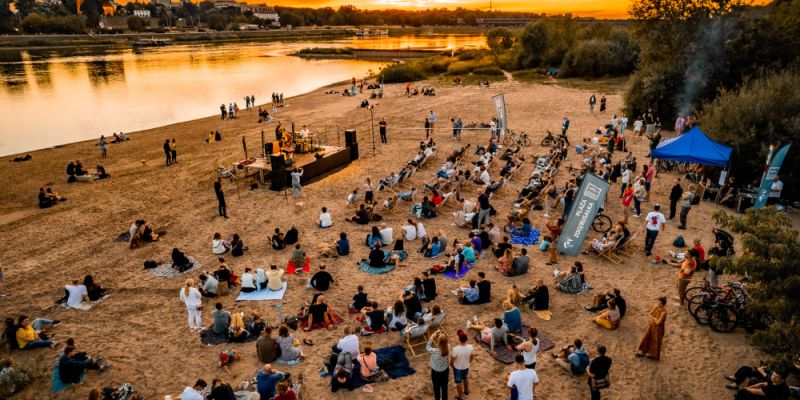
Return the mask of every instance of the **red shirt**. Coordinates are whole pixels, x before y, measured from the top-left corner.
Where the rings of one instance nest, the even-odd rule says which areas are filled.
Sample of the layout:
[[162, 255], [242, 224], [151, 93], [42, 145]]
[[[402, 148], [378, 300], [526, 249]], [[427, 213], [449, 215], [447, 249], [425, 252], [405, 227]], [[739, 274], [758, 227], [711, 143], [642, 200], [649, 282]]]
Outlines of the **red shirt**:
[[698, 263], [702, 263], [705, 259], [705, 251], [703, 247], [699, 244], [698, 244], [693, 247], [697, 250], [698, 254]]
[[622, 204], [625, 208], [630, 206], [633, 199], [634, 192], [632, 186], [629, 185], [626, 189], [623, 195], [622, 200]]
[[286, 393], [282, 394], [276, 395], [273, 400], [297, 400], [296, 394], [292, 391], [294, 390], [289, 389]]

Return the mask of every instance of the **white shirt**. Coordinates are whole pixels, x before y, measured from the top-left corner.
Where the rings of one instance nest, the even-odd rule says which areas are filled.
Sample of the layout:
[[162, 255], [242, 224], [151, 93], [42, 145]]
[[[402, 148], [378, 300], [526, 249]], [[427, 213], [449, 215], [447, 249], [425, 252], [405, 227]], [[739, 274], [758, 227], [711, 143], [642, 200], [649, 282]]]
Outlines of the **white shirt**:
[[84, 295], [88, 295], [87, 287], [83, 285], [68, 285], [64, 287], [69, 293], [67, 301], [67, 305], [72, 306], [76, 306], [80, 304], [84, 300], [83, 297]]
[[532, 369], [525, 369], [523, 370], [516, 370], [511, 373], [507, 384], [509, 388], [516, 386], [518, 394], [518, 400], [534, 400], [534, 393], [533, 388], [539, 381], [536, 371]]
[[186, 387], [180, 396], [180, 400], [204, 400], [204, 398], [202, 394], [198, 391], [191, 387]]
[[522, 357], [523, 355], [525, 365], [530, 365], [537, 362], [537, 355], [539, 348], [539, 344], [542, 342], [537, 341], [537, 344], [533, 345], [532, 343], [531, 351], [520, 350]]
[[340, 339], [337, 345], [342, 352], [346, 352], [350, 353], [354, 361], [359, 354], [359, 339], [355, 334], [351, 334]]
[[180, 293], [180, 299], [188, 306], [196, 306], [202, 303], [202, 297], [200, 292], [195, 288], [193, 287], [189, 289], [189, 294], [187, 295], [185, 291], [185, 288], [181, 288]]
[[634, 131], [641, 131], [641, 130], [643, 126], [643, 121], [641, 120], [636, 120], [634, 123]]
[[371, 183], [364, 182], [365, 193], [366, 192], [374, 191], [374, 189]]
[[247, 272], [249, 273], [244, 273], [241, 278], [242, 281], [241, 286], [243, 288], [256, 288], [256, 275], [251, 272]]
[[647, 214], [646, 219], [647, 223], [646, 228], [650, 230], [656, 230], [656, 231], [660, 230], [662, 226], [666, 221], [665, 216], [661, 213], [656, 211], [652, 211]]
[[227, 242], [221, 239], [212, 239], [212, 252], [215, 254], [222, 254], [226, 252], [227, 250]]
[[621, 178], [622, 183], [624, 183], [626, 184], [630, 182], [630, 177], [631, 173], [629, 169], [626, 168], [622, 173]]
[[389, 227], [387, 227], [379, 231], [381, 237], [381, 241], [383, 245], [387, 245], [393, 242], [393, 228]]
[[490, 176], [487, 170], [485, 170], [481, 173], [480, 178], [480, 179], [484, 184], [489, 185], [491, 182]]
[[769, 197], [776, 198], [780, 198], [783, 187], [783, 182], [779, 180], [775, 180], [771, 185], [769, 196]]
[[420, 222], [418, 222], [416, 227], [417, 233], [417, 238], [421, 239], [426, 237], [427, 236], [426, 231], [423, 224]]
[[455, 360], [453, 364], [454, 368], [460, 370], [467, 370], [470, 366], [470, 357], [473, 352], [473, 346], [468, 344], [464, 345], [459, 345], [454, 347], [452, 351], [452, 356]]
[[319, 218], [321, 227], [325, 228], [328, 227], [332, 226], [332, 218], [330, 213], [326, 212], [322, 213], [321, 213]]
[[416, 227], [412, 225], [407, 225], [403, 227], [405, 240], [412, 241], [416, 239], [417, 231]]
[[300, 136], [303, 138], [307, 138], [309, 134], [309, 130], [306, 128], [305, 128], [300, 131]]

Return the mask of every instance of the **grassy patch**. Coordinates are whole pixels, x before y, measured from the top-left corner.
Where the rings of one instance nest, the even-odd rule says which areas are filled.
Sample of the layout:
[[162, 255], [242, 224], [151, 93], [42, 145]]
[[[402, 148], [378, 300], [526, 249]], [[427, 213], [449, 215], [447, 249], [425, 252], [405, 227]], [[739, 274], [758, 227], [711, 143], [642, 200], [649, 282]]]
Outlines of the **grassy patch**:
[[312, 48], [305, 48], [300, 50], [295, 54], [302, 55], [353, 55], [353, 49], [348, 47], [342, 48], [326, 48], [314, 47]]

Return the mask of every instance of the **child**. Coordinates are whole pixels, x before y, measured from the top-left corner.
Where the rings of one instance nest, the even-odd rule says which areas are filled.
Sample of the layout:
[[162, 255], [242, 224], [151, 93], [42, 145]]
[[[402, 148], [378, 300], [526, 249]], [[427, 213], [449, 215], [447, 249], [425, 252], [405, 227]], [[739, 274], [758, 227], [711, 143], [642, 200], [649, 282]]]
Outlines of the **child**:
[[226, 372], [230, 373], [229, 365], [230, 365], [235, 361], [240, 359], [240, 355], [234, 350], [223, 350], [219, 356], [218, 367], [223, 368]]
[[545, 236], [543, 239], [542, 243], [540, 245], [540, 249], [543, 253], [544, 252], [548, 251], [549, 247], [552, 243], [552, 238], [549, 236]]

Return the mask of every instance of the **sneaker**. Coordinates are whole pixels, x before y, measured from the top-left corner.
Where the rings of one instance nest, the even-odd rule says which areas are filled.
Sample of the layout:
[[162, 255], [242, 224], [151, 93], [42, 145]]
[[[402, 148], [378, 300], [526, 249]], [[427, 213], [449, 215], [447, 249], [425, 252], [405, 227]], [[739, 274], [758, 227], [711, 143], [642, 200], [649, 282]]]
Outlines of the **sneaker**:
[[726, 375], [723, 377], [727, 380], [732, 381], [730, 382], [735, 382], [736, 378], [732, 375]]
[[61, 325], [61, 321], [59, 320], [53, 320], [52, 323], [51, 327], [55, 327]]
[[640, 215], [638, 214], [634, 214], [632, 215], [636, 218], [640, 218]]
[[726, 388], [734, 390], [738, 390], [739, 388], [739, 386], [734, 383], [728, 383], [724, 385]]

